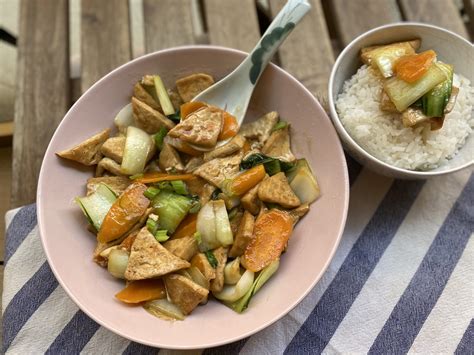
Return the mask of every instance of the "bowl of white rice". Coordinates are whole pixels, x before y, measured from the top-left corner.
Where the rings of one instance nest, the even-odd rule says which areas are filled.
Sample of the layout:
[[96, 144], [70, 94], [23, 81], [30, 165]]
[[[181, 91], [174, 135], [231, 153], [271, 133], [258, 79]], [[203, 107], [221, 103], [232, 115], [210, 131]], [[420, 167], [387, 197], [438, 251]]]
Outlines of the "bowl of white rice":
[[[397, 23], [376, 28], [361, 35], [352, 41], [340, 54], [333, 68], [329, 83], [329, 103], [332, 120], [347, 151], [362, 164], [378, 173], [392, 177], [407, 179], [422, 179], [454, 172], [474, 165], [474, 118], [473, 114], [474, 100], [474, 49], [471, 43], [459, 35], [439, 27], [418, 23]], [[422, 127], [404, 127], [399, 113], [384, 112], [380, 108], [381, 92], [383, 87], [382, 78], [377, 70], [362, 63], [360, 59], [360, 49], [370, 46], [410, 40], [415, 38], [421, 39], [420, 51], [432, 49], [436, 52], [438, 60], [452, 64], [454, 69], [453, 85], [459, 88], [459, 93], [453, 110], [445, 116], [443, 127], [438, 130], [428, 131]]]

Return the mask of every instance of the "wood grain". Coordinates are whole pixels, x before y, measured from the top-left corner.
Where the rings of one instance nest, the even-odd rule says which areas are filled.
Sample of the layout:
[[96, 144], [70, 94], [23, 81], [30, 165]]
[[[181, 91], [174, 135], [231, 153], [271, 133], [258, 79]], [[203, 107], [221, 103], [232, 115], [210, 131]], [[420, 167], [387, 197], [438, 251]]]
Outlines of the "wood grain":
[[242, 50], [247, 52], [251, 51], [258, 41], [260, 37], [260, 33], [256, 9], [255, 0], [205, 0], [204, 4], [210, 43]]
[[[327, 87], [331, 69], [334, 61], [334, 57], [332, 49], [326, 22], [320, 0], [309, 0], [312, 6], [311, 10], [288, 38], [279, 50], [280, 60], [282, 67], [291, 73], [307, 87], [320, 101], [325, 107], [327, 100]], [[284, 0], [270, 0], [271, 15], [275, 17], [285, 2]]]
[[147, 52], [151, 52], [175, 46], [191, 44], [195, 44], [195, 38], [193, 33], [192, 12], [192, 5], [191, 0], [143, 0], [145, 36], [145, 47]]
[[41, 1], [22, 1], [20, 7], [20, 24], [19, 29], [17, 93], [15, 107], [15, 121], [13, 145], [13, 173], [11, 207], [15, 207], [35, 201], [38, 174], [45, 150], [56, 127], [66, 112], [70, 104], [69, 58], [68, 43], [68, 0], [43, 0]]
[[474, 39], [474, 0], [463, 0], [463, 3], [464, 9], [468, 17], [468, 26], [471, 38], [472, 39]]
[[440, 26], [457, 33], [465, 38], [469, 38], [467, 30], [463, 22], [458, 9], [452, 0], [400, 0], [400, 5], [406, 20], [423, 22]]
[[397, 4], [395, 0], [332, 0], [329, 7], [334, 18], [336, 30], [342, 45], [346, 46], [355, 37], [368, 30], [388, 23], [400, 21], [401, 17]]
[[12, 170], [11, 172], [12, 164], [12, 151], [11, 147], [0, 148], [0, 166], [2, 167], [0, 170], [0, 237], [0, 260], [4, 261], [5, 227], [5, 213], [9, 210], [10, 206], [10, 198], [12, 175]]
[[99, 79], [110, 71], [131, 59], [130, 28], [128, 0], [82, 0], [81, 5], [81, 54], [82, 64], [81, 87], [82, 93], [86, 90]]

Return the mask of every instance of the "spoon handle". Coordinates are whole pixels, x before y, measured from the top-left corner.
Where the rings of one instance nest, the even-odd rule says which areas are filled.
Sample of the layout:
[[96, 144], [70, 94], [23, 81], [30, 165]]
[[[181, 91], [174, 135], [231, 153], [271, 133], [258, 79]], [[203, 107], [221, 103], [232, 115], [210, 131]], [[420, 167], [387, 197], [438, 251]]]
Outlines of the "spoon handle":
[[307, 0], [288, 0], [284, 7], [280, 11], [271, 23], [259, 41], [246, 60], [248, 62], [246, 66], [250, 67], [249, 72], [249, 78], [252, 85], [255, 86], [263, 71], [279, 47], [281, 45], [297, 24], [311, 8], [311, 6]]

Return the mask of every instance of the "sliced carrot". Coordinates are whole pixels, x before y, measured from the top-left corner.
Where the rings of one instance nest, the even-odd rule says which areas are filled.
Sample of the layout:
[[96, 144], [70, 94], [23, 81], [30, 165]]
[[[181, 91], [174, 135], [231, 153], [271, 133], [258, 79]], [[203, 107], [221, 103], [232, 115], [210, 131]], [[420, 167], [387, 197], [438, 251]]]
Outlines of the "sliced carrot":
[[152, 173], [147, 173], [133, 181], [137, 181], [135, 182], [146, 184], [159, 182], [163, 181], [184, 180], [189, 180], [194, 178], [195, 176], [191, 174], [170, 174], [154, 172]]
[[225, 111], [223, 111], [223, 125], [220, 133], [218, 137], [218, 140], [223, 140], [228, 139], [233, 137], [237, 134], [239, 129], [238, 125], [237, 120], [234, 116], [229, 113]]
[[181, 119], [185, 119], [191, 113], [196, 111], [202, 107], [208, 106], [207, 105], [207, 104], [203, 102], [197, 101], [191, 101], [193, 102], [188, 102], [181, 105], [180, 108], [180, 113]]
[[397, 60], [394, 65], [394, 70], [397, 76], [401, 79], [408, 83], [412, 83], [418, 80], [427, 72], [429, 68], [432, 64], [436, 57], [436, 53], [432, 50], [428, 50], [417, 54], [404, 56]]
[[135, 240], [138, 233], [138, 231], [136, 232], [131, 234], [124, 239], [120, 245], [120, 247], [126, 249], [129, 253], [131, 250], [131, 248]]
[[251, 146], [249, 142], [247, 141], [249, 140], [245, 140], [245, 142], [242, 149], [243, 149], [243, 151], [244, 155], [251, 150]]
[[179, 225], [171, 237], [171, 239], [177, 239], [189, 236], [193, 236], [196, 232], [197, 228], [197, 213], [193, 213], [195, 214], [188, 214], [185, 218]]
[[247, 170], [233, 178], [233, 179], [226, 182], [223, 188], [223, 190], [227, 195], [232, 196], [240, 196], [244, 194], [260, 182], [264, 178], [266, 173], [264, 166], [261, 164]]
[[151, 300], [165, 298], [166, 294], [164, 283], [161, 279], [148, 279], [144, 280], [141, 280], [130, 282], [125, 288], [115, 295], [116, 298], [123, 302], [127, 303], [134, 304]]
[[253, 236], [245, 251], [241, 260], [245, 268], [250, 271], [257, 272], [261, 270], [279, 257], [285, 248], [293, 229], [293, 220], [287, 212], [276, 209], [272, 209], [258, 217], [255, 223]]
[[139, 182], [135, 182], [127, 188], [112, 205], [103, 221], [97, 236], [97, 240], [102, 243], [106, 243], [116, 239], [122, 236], [133, 227], [133, 226], [140, 218], [144, 214], [150, 203], [150, 200], [144, 196], [147, 186]]

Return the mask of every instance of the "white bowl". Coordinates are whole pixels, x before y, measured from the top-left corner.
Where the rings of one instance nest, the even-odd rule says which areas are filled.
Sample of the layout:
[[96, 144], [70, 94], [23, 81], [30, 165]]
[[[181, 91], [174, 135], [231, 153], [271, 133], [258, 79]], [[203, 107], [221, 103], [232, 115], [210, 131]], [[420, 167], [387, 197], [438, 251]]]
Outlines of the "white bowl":
[[344, 82], [352, 77], [362, 64], [359, 58], [360, 49], [367, 46], [406, 40], [420, 37], [422, 41], [420, 50], [433, 49], [443, 61], [454, 65], [455, 72], [461, 74], [470, 80], [472, 86], [474, 82], [474, 52], [473, 45], [468, 41], [455, 33], [439, 27], [418, 23], [398, 23], [375, 28], [361, 35], [352, 41], [342, 52], [337, 59], [331, 74], [329, 84], [329, 101], [331, 118], [346, 150], [363, 165], [378, 173], [392, 177], [406, 179], [422, 179], [451, 173], [470, 166], [474, 164], [474, 138], [472, 133], [454, 158], [436, 169], [425, 171], [415, 171], [396, 167], [380, 160], [363, 149], [349, 134], [339, 119], [335, 106], [336, 97], [342, 90]]

